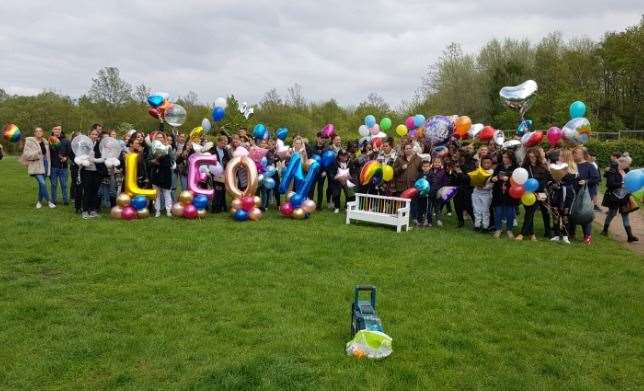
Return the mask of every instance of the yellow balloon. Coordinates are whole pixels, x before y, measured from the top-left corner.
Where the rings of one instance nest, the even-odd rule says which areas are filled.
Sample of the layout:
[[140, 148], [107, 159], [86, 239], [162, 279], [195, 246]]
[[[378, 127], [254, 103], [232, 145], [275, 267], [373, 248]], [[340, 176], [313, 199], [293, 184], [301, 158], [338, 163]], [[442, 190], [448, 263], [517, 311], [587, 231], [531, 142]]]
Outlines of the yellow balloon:
[[138, 172], [137, 159], [138, 161], [138, 153], [128, 153], [125, 157], [125, 187], [124, 191], [132, 196], [136, 196], [140, 195], [152, 200], [156, 198], [157, 191], [154, 189], [146, 189], [139, 187], [137, 182]]
[[408, 132], [408, 128], [403, 124], [401, 124], [397, 126], [395, 130], [396, 134], [400, 137], [402, 137], [406, 136]]
[[189, 138], [191, 141], [198, 140], [203, 136], [204, 130], [201, 126], [193, 128], [189, 135]]
[[254, 196], [255, 205], [257, 208], [261, 207], [261, 197], [257, 196]]
[[383, 175], [382, 179], [386, 182], [388, 182], [392, 180], [394, 176], [394, 171], [392, 166], [387, 164], [383, 164], [382, 167], [382, 175]]
[[524, 205], [529, 206], [534, 205], [536, 201], [536, 197], [534, 193], [532, 192], [527, 192], [523, 194], [521, 198], [521, 201]]
[[470, 180], [471, 185], [481, 187], [485, 185], [488, 179], [492, 176], [492, 172], [484, 169], [480, 166], [476, 169], [468, 173]]
[[297, 220], [300, 220], [305, 218], [305, 212], [302, 208], [298, 208], [292, 211], [291, 217]]

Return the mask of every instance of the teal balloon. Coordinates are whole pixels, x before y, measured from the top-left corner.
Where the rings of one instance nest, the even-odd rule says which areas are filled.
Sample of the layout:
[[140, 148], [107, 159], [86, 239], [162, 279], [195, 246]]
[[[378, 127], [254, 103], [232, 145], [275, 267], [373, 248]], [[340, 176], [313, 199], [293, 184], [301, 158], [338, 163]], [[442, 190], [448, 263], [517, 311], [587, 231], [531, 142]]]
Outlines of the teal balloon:
[[580, 118], [580, 117], [584, 117], [586, 114], [587, 109], [585, 103], [581, 101], [576, 101], [571, 104], [569, 108], [569, 112], [571, 119]]
[[430, 189], [430, 184], [427, 179], [423, 177], [424, 178], [419, 178], [415, 183], [414, 187], [418, 190], [419, 194], [424, 196], [428, 194]]
[[376, 123], [376, 120], [375, 116], [371, 115], [367, 115], [364, 120], [364, 124], [370, 129], [373, 128]]
[[277, 138], [283, 141], [287, 138], [288, 134], [288, 129], [286, 128], [279, 128], [277, 131]]
[[164, 101], [164, 97], [163, 97], [159, 95], [151, 95], [147, 97], [147, 101], [150, 106], [156, 108], [160, 106]]
[[257, 139], [264, 139], [266, 135], [267, 130], [265, 125], [262, 123], [258, 123], [254, 128], [254, 137]]

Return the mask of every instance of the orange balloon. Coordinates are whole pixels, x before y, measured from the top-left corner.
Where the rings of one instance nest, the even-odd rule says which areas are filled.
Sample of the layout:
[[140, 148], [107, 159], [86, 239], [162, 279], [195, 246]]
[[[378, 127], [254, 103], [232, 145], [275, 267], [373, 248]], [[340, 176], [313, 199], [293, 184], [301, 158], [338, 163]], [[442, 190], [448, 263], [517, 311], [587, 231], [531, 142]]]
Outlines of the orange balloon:
[[465, 134], [468, 132], [472, 125], [472, 123], [471, 119], [467, 116], [461, 116], [456, 119], [455, 124], [455, 129], [457, 134], [462, 135], [460, 134]]

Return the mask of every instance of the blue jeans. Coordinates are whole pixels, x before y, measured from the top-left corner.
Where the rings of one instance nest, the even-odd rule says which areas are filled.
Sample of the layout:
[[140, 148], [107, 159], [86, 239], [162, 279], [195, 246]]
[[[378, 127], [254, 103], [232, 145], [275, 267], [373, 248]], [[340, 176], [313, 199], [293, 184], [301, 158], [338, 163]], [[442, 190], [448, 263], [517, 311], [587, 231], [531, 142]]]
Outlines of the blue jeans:
[[49, 196], [47, 191], [47, 187], [45, 181], [45, 175], [41, 174], [40, 174], [32, 176], [36, 179], [38, 186], [38, 202], [45, 201], [49, 201]]
[[516, 210], [514, 205], [503, 205], [501, 206], [495, 206], [494, 210], [495, 218], [495, 229], [499, 232], [502, 228], [502, 224], [505, 219], [506, 223], [506, 231], [512, 231], [514, 224]]
[[51, 199], [53, 203], [57, 203], [57, 191], [58, 183], [60, 183], [63, 200], [65, 204], [69, 203], [67, 180], [68, 176], [68, 172], [67, 168], [52, 168], [52, 172], [50, 177], [51, 189]]

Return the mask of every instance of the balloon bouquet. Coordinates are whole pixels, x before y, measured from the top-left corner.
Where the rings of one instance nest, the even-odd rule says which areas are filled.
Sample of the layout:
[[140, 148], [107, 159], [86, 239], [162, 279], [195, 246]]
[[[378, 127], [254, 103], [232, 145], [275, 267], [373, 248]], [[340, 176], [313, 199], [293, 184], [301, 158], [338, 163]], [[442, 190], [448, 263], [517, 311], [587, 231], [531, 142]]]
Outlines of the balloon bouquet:
[[537, 197], [535, 193], [539, 187], [539, 183], [537, 179], [533, 178], [529, 178], [529, 172], [524, 168], [520, 167], [515, 169], [511, 175], [510, 182], [510, 187], [508, 194], [513, 198], [521, 201], [523, 205], [528, 206], [534, 205], [537, 200]]
[[[375, 146], [379, 146], [382, 142], [383, 138], [387, 137], [386, 131], [390, 129], [392, 125], [391, 119], [387, 117], [382, 118], [379, 125], [375, 116], [370, 114], [364, 118], [364, 124], [359, 127], [358, 131], [361, 137], [359, 141], [361, 144], [365, 142], [371, 142]], [[333, 127], [333, 132], [335, 131]]]
[[591, 125], [588, 119], [584, 117], [586, 114], [586, 105], [581, 101], [574, 101], [569, 108], [569, 112], [571, 119], [564, 125], [563, 130], [553, 126], [548, 130], [547, 135], [548, 143], [554, 146], [561, 143], [562, 141], [569, 145], [580, 145], [588, 142], [591, 134]]
[[[232, 196], [231, 213], [235, 221], [244, 221], [248, 220], [257, 221], [262, 218], [262, 212], [259, 208], [261, 204], [261, 198], [255, 195], [258, 185], [258, 176], [257, 165], [249, 156], [248, 151], [242, 151], [243, 147], [239, 147], [233, 154], [234, 157], [229, 161], [225, 169], [224, 178], [226, 188], [228, 193]], [[239, 178], [245, 174], [246, 188], [242, 190], [237, 185]], [[242, 169], [245, 173], [241, 174]]]
[[157, 92], [147, 97], [147, 102], [149, 105], [148, 112], [152, 117], [168, 124], [174, 128], [181, 126], [185, 122], [187, 115], [185, 108], [178, 104], [172, 103], [169, 99], [169, 94], [164, 92]]
[[171, 212], [173, 216], [180, 217], [191, 220], [193, 219], [205, 217], [207, 214], [208, 196], [204, 194], [195, 194], [188, 190], [184, 190], [179, 195], [178, 200], [179, 201], [173, 204]]
[[5, 125], [3, 129], [3, 138], [7, 141], [14, 143], [16, 143], [21, 139], [22, 135], [21, 131], [20, 130], [15, 124], [10, 123]]
[[110, 213], [113, 218], [129, 221], [137, 219], [144, 219], [150, 217], [150, 213], [148, 208], [149, 204], [149, 199], [142, 195], [137, 195], [133, 197], [126, 193], [120, 193], [116, 200], [117, 205], [112, 208]]

